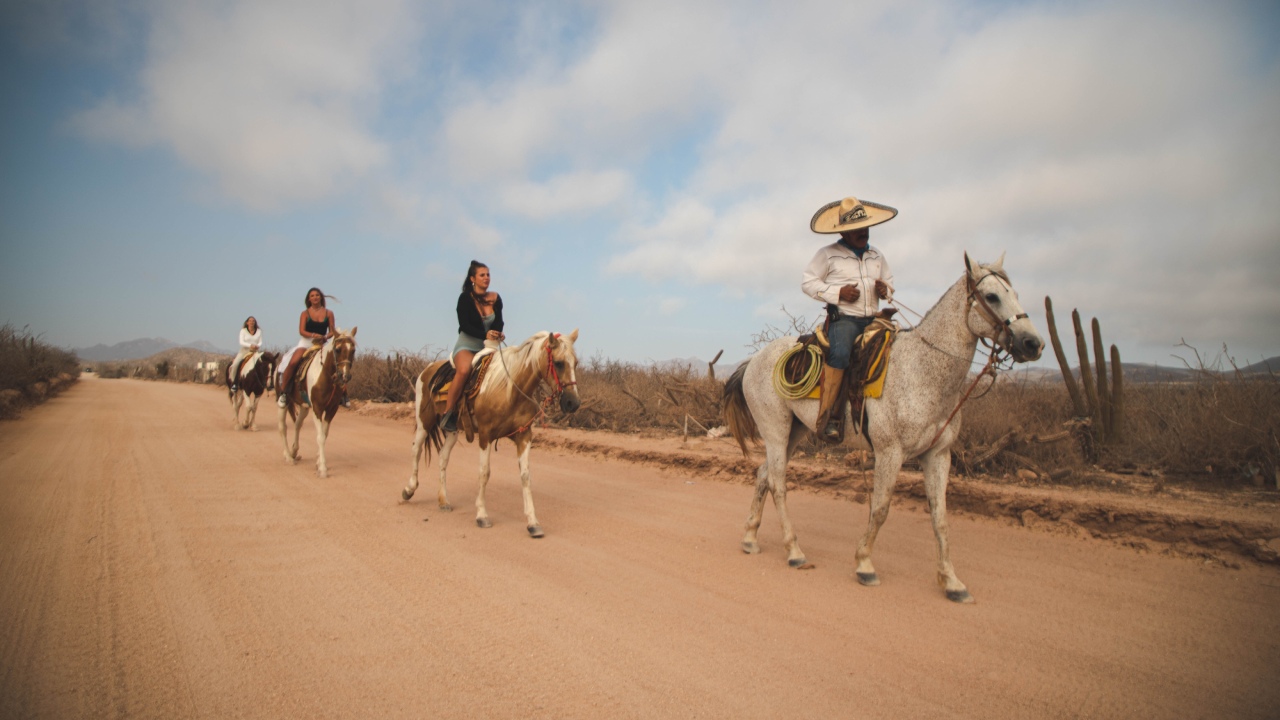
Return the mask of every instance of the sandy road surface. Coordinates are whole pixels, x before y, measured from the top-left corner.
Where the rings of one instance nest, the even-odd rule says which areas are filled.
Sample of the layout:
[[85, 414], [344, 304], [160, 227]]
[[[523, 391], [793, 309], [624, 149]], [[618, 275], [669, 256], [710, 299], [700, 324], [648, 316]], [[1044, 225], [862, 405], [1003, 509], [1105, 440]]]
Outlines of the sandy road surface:
[[883, 586], [863, 589], [852, 578], [852, 551], [865, 522], [865, 506], [806, 493], [791, 494], [794, 518], [813, 571], [787, 569], [772, 509], [761, 531], [763, 554], [749, 557], [737, 549], [750, 488], [544, 449], [533, 451], [535, 496], [546, 539], [526, 537], [511, 445], [499, 449], [489, 500], [493, 529], [473, 525], [475, 451], [459, 448], [451, 483], [452, 515], [437, 511], [431, 474], [412, 504], [397, 503], [407, 476], [410, 428], [399, 422], [339, 413], [329, 447], [330, 480], [314, 477], [314, 437], [308, 421], [299, 466], [284, 465], [269, 411], [258, 433], [233, 431], [225, 397], [205, 386], [88, 379], [18, 421], [0, 424], [0, 711], [2, 717], [988, 717], [1275, 717], [1280, 711], [1280, 573], [1273, 568], [1225, 569], [965, 518], [953, 519], [953, 561], [979, 601], [970, 607], [947, 603], [933, 582], [934, 549], [926, 515], [901, 508], [891, 515], [876, 552]]

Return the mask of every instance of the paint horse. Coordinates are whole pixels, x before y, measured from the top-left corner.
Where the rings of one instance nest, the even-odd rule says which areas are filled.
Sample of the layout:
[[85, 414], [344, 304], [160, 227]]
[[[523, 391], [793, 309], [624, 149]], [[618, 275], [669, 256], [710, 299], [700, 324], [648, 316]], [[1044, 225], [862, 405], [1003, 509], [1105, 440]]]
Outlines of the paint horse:
[[[328, 477], [325, 446], [330, 424], [339, 409], [352, 375], [352, 365], [356, 351], [355, 336], [358, 328], [353, 327], [349, 334], [335, 328], [334, 336], [321, 345], [306, 349], [304, 357], [296, 371], [293, 389], [287, 398], [286, 407], [278, 408], [278, 428], [284, 447], [284, 459], [292, 465], [299, 459], [298, 446], [300, 429], [309, 411], [313, 411], [317, 442], [317, 470], [320, 478]], [[293, 417], [294, 426], [293, 443], [289, 443], [286, 415]]]
[[[227, 384], [229, 397], [233, 410], [233, 424], [236, 429], [248, 429], [257, 430], [255, 422], [258, 403], [263, 394], [274, 387], [274, 374], [279, 361], [279, 354], [259, 351], [247, 356], [237, 368], [233, 366], [228, 368]], [[247, 410], [244, 422], [240, 422], [240, 412], [242, 405]], [[238, 372], [238, 377], [232, 377]]]
[[[519, 345], [497, 350], [482, 377], [473, 372], [479, 387], [472, 402], [459, 400], [459, 432], [443, 434], [437, 422], [446, 405], [437, 376], [442, 373], [451, 374], [450, 360], [436, 361], [423, 370], [414, 383], [416, 427], [411, 478], [402, 492], [403, 501], [409, 501], [418, 487], [418, 468], [424, 445], [429, 459], [432, 445], [439, 451], [439, 478], [438, 503], [441, 510], [452, 511], [446, 492], [446, 470], [451, 452], [461, 432], [465, 432], [467, 441], [478, 438], [480, 448], [479, 469], [479, 489], [476, 502], [476, 524], [484, 529], [492, 526], [485, 506], [485, 493], [490, 474], [490, 452], [500, 439], [509, 438], [516, 444], [527, 530], [533, 538], [541, 538], [545, 534], [536, 517], [529, 477], [529, 453], [532, 441], [532, 425], [557, 398], [560, 409], [567, 413], [576, 412], [581, 403], [577, 390], [575, 343], [579, 333], [576, 329], [567, 336], [545, 332], [537, 333]], [[550, 388], [550, 393], [541, 404], [533, 398], [543, 384]]]
[[[948, 599], [958, 602], [974, 601], [967, 588], [957, 577], [949, 558], [946, 493], [950, 463], [950, 447], [959, 434], [961, 419], [959, 410], [976, 380], [970, 381], [970, 371], [980, 338], [995, 343], [985, 374], [1002, 349], [1018, 362], [1039, 359], [1044, 343], [1021, 306], [1001, 260], [989, 265], [976, 265], [965, 255], [966, 271], [913, 329], [898, 332], [880, 399], [866, 398], [862, 416], [854, 419], [847, 407], [843, 410], [846, 428], [860, 428], [860, 432], [847, 432], [845, 443], [875, 452], [874, 486], [869, 508], [870, 520], [856, 551], [856, 575], [861, 585], [874, 586], [880, 582], [870, 559], [877, 535], [888, 514], [892, 491], [904, 460], [919, 458], [923, 471], [924, 486], [938, 549], [937, 577]], [[738, 368], [725, 384], [725, 422], [747, 455], [746, 439], [764, 440], [766, 459], [756, 472], [757, 481], [741, 547], [748, 553], [760, 553], [757, 538], [766, 493], [771, 494], [781, 522], [789, 565], [801, 568], [806, 562], [787, 512], [785, 470], [798, 443], [814, 430], [820, 401], [813, 399], [784, 400], [774, 389], [772, 374], [778, 358], [795, 343], [795, 338], [778, 338]]]

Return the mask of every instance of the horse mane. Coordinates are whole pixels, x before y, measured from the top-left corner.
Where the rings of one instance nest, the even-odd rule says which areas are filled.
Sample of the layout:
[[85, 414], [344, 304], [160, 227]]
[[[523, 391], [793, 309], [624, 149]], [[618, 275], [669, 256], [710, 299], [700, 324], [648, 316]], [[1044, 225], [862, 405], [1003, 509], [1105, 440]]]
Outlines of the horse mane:
[[540, 371], [541, 355], [540, 350], [551, 336], [550, 331], [540, 331], [518, 345], [499, 349], [486, 374], [481, 389], [484, 393], [500, 389], [504, 390], [508, 396], [514, 394], [515, 386], [514, 381], [526, 373], [536, 373]]

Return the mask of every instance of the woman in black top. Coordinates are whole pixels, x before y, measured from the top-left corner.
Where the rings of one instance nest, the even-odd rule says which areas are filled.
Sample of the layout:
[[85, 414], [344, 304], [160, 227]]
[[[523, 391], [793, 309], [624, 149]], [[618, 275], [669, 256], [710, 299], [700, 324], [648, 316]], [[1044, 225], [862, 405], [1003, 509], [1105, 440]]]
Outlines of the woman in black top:
[[456, 407], [471, 371], [471, 362], [475, 354], [491, 343], [494, 347], [505, 338], [503, 334], [502, 300], [498, 294], [488, 290], [491, 280], [488, 265], [472, 260], [457, 303], [459, 335], [453, 351], [455, 374], [449, 389], [446, 409], [440, 420], [440, 427], [447, 432], [455, 432], [457, 417]]
[[320, 344], [333, 336], [336, 322], [333, 312], [326, 308], [326, 297], [320, 289], [313, 287], [308, 292], [306, 298], [306, 309], [301, 313], [299, 321], [299, 333], [301, 338], [297, 346], [289, 351], [289, 355], [281, 372], [282, 378], [277, 390], [278, 406], [285, 407], [297, 365], [302, 356], [299, 350], [314, 344]]

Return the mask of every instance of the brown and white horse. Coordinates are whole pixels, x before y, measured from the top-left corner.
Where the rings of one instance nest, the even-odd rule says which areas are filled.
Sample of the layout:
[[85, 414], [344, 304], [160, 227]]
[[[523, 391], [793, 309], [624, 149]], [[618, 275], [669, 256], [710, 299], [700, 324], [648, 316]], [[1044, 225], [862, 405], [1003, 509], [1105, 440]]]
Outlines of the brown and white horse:
[[[543, 537], [544, 532], [536, 517], [529, 478], [529, 455], [532, 439], [532, 425], [544, 412], [544, 406], [557, 399], [562, 412], [574, 412], [582, 405], [577, 391], [575, 342], [579, 334], [577, 329], [566, 336], [544, 332], [537, 333], [518, 346], [504, 348], [496, 352], [480, 383], [479, 390], [469, 411], [459, 403], [459, 431], [466, 433], [468, 442], [478, 436], [480, 449], [476, 523], [481, 528], [492, 527], [485, 505], [485, 489], [490, 476], [490, 451], [500, 439], [509, 438], [516, 444], [527, 530], [533, 538]], [[440, 478], [438, 503], [441, 510], [452, 511], [446, 493], [446, 471], [451, 451], [458, 438], [458, 432], [443, 434], [438, 427], [439, 414], [444, 408], [443, 400], [436, 401], [431, 397], [432, 381], [450, 362], [446, 359], [430, 364], [414, 382], [417, 427], [413, 445], [412, 474], [402, 493], [403, 500], [408, 502], [418, 487], [418, 466], [425, 444], [429, 459], [432, 445], [439, 451]], [[550, 393], [541, 404], [533, 397], [544, 383], [550, 388]]]
[[[234, 428], [257, 430], [255, 422], [258, 402], [263, 394], [274, 387], [274, 373], [279, 361], [279, 354], [259, 351], [247, 356], [239, 367], [238, 380], [231, 375], [237, 371], [235, 365], [229, 366], [226, 381], [230, 400], [233, 410]], [[240, 422], [240, 411], [242, 406], [246, 408], [245, 422]]]
[[[355, 336], [358, 328], [354, 328], [347, 334], [336, 328], [335, 335], [317, 350], [303, 371], [300, 367], [285, 407], [278, 409], [278, 428], [284, 447], [284, 459], [292, 465], [299, 459], [298, 438], [301, 426], [309, 411], [313, 410], [317, 436], [317, 470], [320, 478], [328, 477], [325, 448], [329, 425], [341, 405], [347, 385], [351, 378], [351, 370], [356, 350]], [[289, 442], [286, 419], [286, 414], [294, 418], [293, 443]]]

